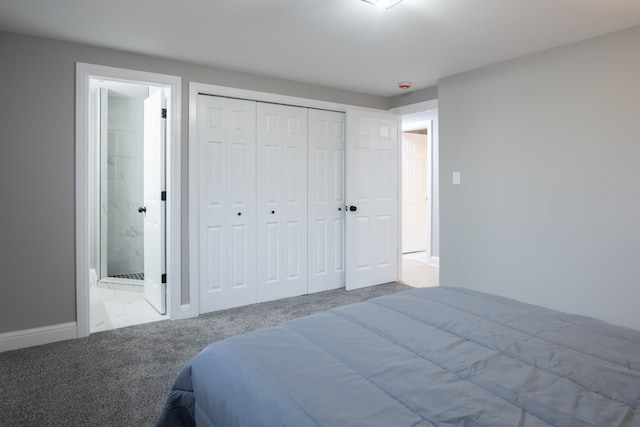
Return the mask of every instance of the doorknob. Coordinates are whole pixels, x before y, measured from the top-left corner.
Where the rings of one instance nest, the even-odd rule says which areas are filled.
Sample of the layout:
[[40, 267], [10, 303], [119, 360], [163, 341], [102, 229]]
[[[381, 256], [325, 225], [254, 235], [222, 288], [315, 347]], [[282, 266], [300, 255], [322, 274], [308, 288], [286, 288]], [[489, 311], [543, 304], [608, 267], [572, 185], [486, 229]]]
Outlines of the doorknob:
[[349, 207], [349, 209], [352, 213], [353, 212], [357, 211], [357, 207], [352, 205], [352, 206]]
[[139, 213], [144, 213], [142, 212], [146, 213], [146, 207], [139, 207], [138, 210]]

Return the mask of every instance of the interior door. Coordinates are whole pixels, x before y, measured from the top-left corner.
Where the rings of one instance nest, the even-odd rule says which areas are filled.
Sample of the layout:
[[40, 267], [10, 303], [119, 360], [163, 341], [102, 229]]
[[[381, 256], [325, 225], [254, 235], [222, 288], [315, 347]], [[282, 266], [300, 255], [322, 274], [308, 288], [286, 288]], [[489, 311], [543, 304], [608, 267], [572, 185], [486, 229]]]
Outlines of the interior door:
[[307, 293], [307, 109], [275, 104], [257, 103], [257, 248], [258, 302], [290, 297]]
[[331, 111], [308, 109], [309, 129], [308, 136], [308, 289], [309, 293], [344, 287], [345, 283], [344, 236], [345, 228], [345, 203], [344, 180], [345, 158], [345, 114]]
[[146, 300], [161, 314], [166, 314], [166, 282], [163, 278], [165, 270], [165, 204], [161, 197], [165, 189], [165, 163], [164, 148], [165, 144], [166, 120], [163, 116], [164, 100], [163, 90], [157, 90], [144, 101], [144, 154], [143, 158], [144, 176], [143, 192], [144, 204], [142, 208], [144, 215], [144, 292]]
[[402, 253], [427, 251], [428, 247], [427, 232], [428, 211], [427, 206], [427, 135], [407, 132], [402, 134]]
[[197, 132], [199, 160], [199, 240], [200, 254], [199, 270], [200, 290], [200, 309], [202, 313], [255, 303], [256, 299], [256, 137], [256, 103], [252, 101], [238, 100], [198, 94], [197, 107]]
[[347, 114], [346, 201], [347, 208], [346, 219], [346, 289], [355, 289], [397, 280], [398, 274], [398, 127], [399, 119], [396, 115], [355, 110], [349, 110]]

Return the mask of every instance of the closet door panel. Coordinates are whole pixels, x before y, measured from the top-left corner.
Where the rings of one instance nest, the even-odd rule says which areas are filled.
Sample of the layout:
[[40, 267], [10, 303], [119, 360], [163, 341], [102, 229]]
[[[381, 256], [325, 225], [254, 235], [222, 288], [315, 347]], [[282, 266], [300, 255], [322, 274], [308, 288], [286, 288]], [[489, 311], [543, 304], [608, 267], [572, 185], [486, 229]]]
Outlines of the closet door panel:
[[200, 309], [202, 313], [256, 302], [256, 284], [255, 265], [251, 260], [255, 260], [256, 218], [255, 167], [256, 161], [255, 128], [255, 102], [200, 95], [197, 102], [197, 121], [200, 186], [199, 190], [200, 286]]
[[328, 261], [326, 257], [328, 252], [327, 245], [327, 221], [323, 219], [317, 219], [313, 222], [310, 221], [309, 235], [309, 244], [314, 246], [313, 248], [309, 248], [309, 258], [313, 257], [309, 262], [308, 270], [310, 279], [314, 275], [326, 275], [328, 268]]
[[274, 173], [274, 171], [281, 171], [282, 169], [279, 147], [274, 145], [268, 145], [264, 147], [264, 166], [265, 170], [263, 176], [265, 186], [264, 190], [260, 192], [267, 207], [273, 207], [274, 209], [279, 206], [281, 194], [282, 193], [281, 189], [283, 182], [281, 173]]
[[257, 182], [257, 192], [258, 196], [257, 217], [258, 227], [257, 246], [258, 302], [293, 296], [307, 294], [307, 176], [306, 172], [307, 152], [307, 117], [305, 108], [262, 103], [257, 104], [257, 143], [258, 147]]
[[337, 287], [343, 287], [345, 278], [345, 219], [343, 218], [333, 219], [333, 228], [332, 232], [334, 245], [335, 250], [333, 254], [333, 264], [336, 272], [339, 272], [340, 281], [341, 285]]
[[273, 222], [269, 222], [265, 224], [264, 248], [263, 244], [259, 244], [260, 248], [260, 252], [264, 254], [266, 263], [266, 268], [264, 277], [265, 283], [277, 286], [277, 283], [280, 278], [279, 272], [279, 255], [280, 257], [279, 244], [280, 234], [278, 228], [278, 223]]
[[345, 126], [345, 118], [343, 113], [309, 109], [308, 113], [309, 121], [308, 141], [309, 145], [308, 162], [309, 189], [308, 194], [309, 229], [308, 288], [310, 293], [345, 287], [344, 247], [345, 201], [344, 196]]
[[197, 110], [199, 162], [200, 188], [199, 214], [200, 222], [199, 230], [200, 254], [200, 295], [202, 312], [211, 311], [213, 306], [210, 301], [221, 297], [224, 292], [223, 284], [226, 280], [226, 271], [222, 268], [227, 262], [223, 245], [226, 239], [225, 234], [227, 225], [226, 204], [226, 137], [226, 130], [224, 124], [226, 120], [226, 109], [224, 103], [220, 100], [199, 96]]
[[206, 279], [201, 281], [201, 286], [204, 286], [204, 292], [208, 294], [215, 293], [220, 293], [223, 289], [223, 284], [226, 279], [225, 271], [222, 267], [226, 264], [226, 258], [223, 244], [225, 240], [224, 232], [224, 228], [220, 226], [209, 226], [206, 231], [206, 239], [205, 243], [207, 250], [207, 261], [204, 267], [206, 274]]
[[227, 158], [229, 183], [227, 189], [230, 204], [229, 219], [231, 227], [229, 234], [229, 245], [226, 249], [230, 256], [227, 267], [229, 271], [228, 294], [226, 308], [255, 303], [256, 299], [255, 245], [256, 239], [256, 141], [255, 137], [256, 127], [256, 103], [251, 101], [228, 99], [228, 138], [229, 154]]
[[230, 265], [231, 277], [231, 286], [235, 289], [243, 288], [250, 286], [247, 280], [247, 272], [253, 269], [252, 264], [253, 260], [247, 258], [249, 246], [252, 244], [251, 240], [250, 231], [246, 225], [233, 225], [231, 229], [231, 261]]
[[300, 246], [301, 242], [305, 241], [302, 235], [306, 233], [306, 229], [301, 231], [301, 225], [299, 221], [290, 221], [287, 223], [286, 234], [286, 254], [287, 258], [285, 264], [287, 269], [286, 273], [286, 277], [288, 280], [295, 279], [301, 279], [306, 281], [306, 277], [302, 278], [300, 272], [303, 268], [306, 261], [300, 258], [300, 254], [306, 254], [306, 249]]

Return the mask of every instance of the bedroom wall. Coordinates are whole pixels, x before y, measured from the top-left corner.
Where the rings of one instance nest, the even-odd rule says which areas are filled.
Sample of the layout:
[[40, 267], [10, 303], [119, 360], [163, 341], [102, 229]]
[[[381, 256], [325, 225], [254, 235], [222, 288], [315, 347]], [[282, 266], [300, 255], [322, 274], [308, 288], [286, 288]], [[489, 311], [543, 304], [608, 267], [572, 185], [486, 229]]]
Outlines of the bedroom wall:
[[[440, 283], [499, 294], [569, 312], [597, 317], [619, 325], [640, 329], [640, 261], [640, 101], [640, 26], [632, 29], [578, 43], [444, 79], [439, 82], [441, 197]], [[452, 185], [452, 171], [461, 171], [461, 185]]]
[[182, 76], [182, 252], [182, 290], [187, 289], [188, 255], [188, 168], [188, 82], [192, 81], [381, 109], [388, 109], [388, 98], [314, 86], [118, 51], [0, 32], [0, 79], [2, 98], [0, 105], [0, 128], [3, 134], [0, 149], [0, 192], [2, 199], [0, 230], [0, 257], [3, 277], [0, 293], [0, 333], [74, 322], [76, 318], [75, 294], [74, 153], [75, 63], [81, 62]]

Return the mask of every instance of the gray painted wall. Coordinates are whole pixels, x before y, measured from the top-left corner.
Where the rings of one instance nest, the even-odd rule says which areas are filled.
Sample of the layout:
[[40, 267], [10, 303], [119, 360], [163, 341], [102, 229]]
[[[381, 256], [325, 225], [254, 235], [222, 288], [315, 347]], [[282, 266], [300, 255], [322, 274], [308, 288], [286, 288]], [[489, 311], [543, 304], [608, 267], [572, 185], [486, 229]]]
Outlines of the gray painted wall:
[[[640, 186], [640, 27], [597, 38], [448, 78], [439, 83], [441, 198], [441, 283], [466, 287], [508, 296], [560, 310], [597, 317], [618, 324], [640, 329]], [[461, 185], [452, 185], [452, 171], [461, 171]]]
[[0, 32], [0, 79], [2, 98], [0, 105], [0, 129], [2, 133], [0, 148], [0, 194], [2, 198], [0, 225], [0, 257], [3, 277], [0, 304], [0, 333], [71, 322], [76, 320], [75, 289], [74, 160], [75, 62], [81, 62], [182, 76], [182, 207], [183, 290], [187, 287], [188, 259], [188, 151], [188, 82], [192, 81], [381, 109], [389, 108], [389, 98], [356, 93], [217, 69], [135, 54]]
[[436, 86], [431, 87], [406, 93], [399, 95], [394, 96], [390, 98], [390, 103], [389, 108], [395, 108], [415, 104], [426, 101], [434, 100], [438, 99], [438, 87]]

